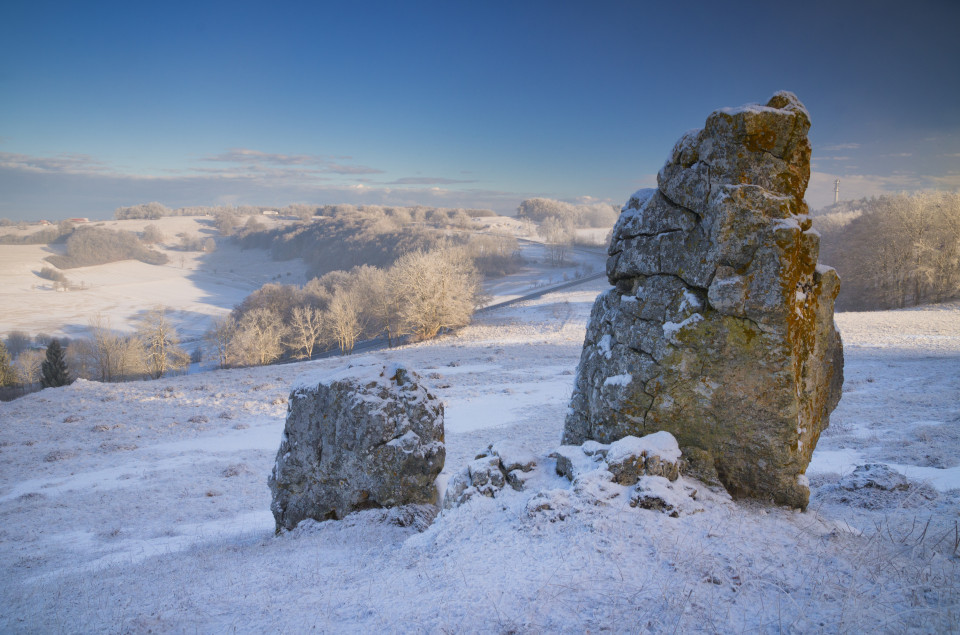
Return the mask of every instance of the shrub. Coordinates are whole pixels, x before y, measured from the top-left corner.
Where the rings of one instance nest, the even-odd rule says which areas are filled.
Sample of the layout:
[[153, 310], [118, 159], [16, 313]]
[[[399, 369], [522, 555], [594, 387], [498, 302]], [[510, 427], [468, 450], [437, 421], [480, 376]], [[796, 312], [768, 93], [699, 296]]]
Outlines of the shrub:
[[65, 269], [102, 264], [123, 260], [132, 259], [155, 265], [165, 264], [168, 260], [166, 255], [144, 246], [134, 233], [93, 227], [75, 231], [66, 242], [67, 254], [47, 257], [48, 262], [61, 269]]

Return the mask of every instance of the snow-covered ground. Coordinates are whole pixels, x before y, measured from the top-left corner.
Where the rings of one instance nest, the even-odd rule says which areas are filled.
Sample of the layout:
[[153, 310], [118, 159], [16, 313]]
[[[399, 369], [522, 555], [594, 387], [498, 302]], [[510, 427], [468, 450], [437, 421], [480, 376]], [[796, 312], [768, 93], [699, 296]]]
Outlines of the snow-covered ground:
[[[300, 632], [313, 629], [323, 632], [691, 632], [952, 631], [960, 625], [960, 565], [957, 528], [960, 514], [960, 307], [837, 316], [847, 353], [845, 394], [808, 470], [814, 493], [805, 514], [704, 491], [701, 512], [673, 518], [580, 488], [555, 475], [550, 452], [557, 447], [590, 306], [605, 281], [483, 314], [474, 325], [435, 341], [360, 356], [118, 384], [79, 382], [0, 404], [0, 632]], [[266, 479], [280, 441], [289, 389], [300, 372], [369, 360], [400, 361], [419, 371], [446, 404], [447, 475], [455, 473], [491, 442], [507, 438], [538, 456], [539, 467], [524, 493], [506, 489], [496, 499], [478, 498], [442, 514], [427, 528], [400, 513], [372, 510], [275, 536]], [[855, 464], [885, 462], [913, 479], [907, 491], [843, 490], [837, 483]], [[551, 502], [552, 511], [527, 504], [536, 495]]]
[[[257, 249], [241, 250], [229, 240], [219, 237], [210, 217], [168, 217], [163, 219], [110, 221], [93, 224], [115, 230], [140, 231], [148, 224], [156, 225], [166, 237], [165, 242], [155, 248], [167, 255], [170, 261], [164, 265], [151, 265], [131, 260], [63, 270], [70, 282], [83, 288], [70, 291], [55, 291], [51, 282], [37, 275], [44, 266], [51, 266], [43, 259], [62, 250], [62, 246], [32, 245], [0, 245], [0, 335], [20, 329], [32, 335], [40, 333], [71, 337], [86, 336], [90, 320], [98, 312], [108, 319], [112, 328], [132, 332], [140, 315], [158, 305], [169, 308], [171, 318], [184, 341], [196, 340], [209, 328], [212, 318], [223, 315], [254, 290], [268, 282], [304, 284], [306, 267], [301, 260], [274, 262], [268, 251]], [[180, 232], [189, 236], [215, 237], [218, 249], [212, 253], [186, 252], [175, 249]], [[279, 222], [265, 216], [261, 221], [269, 227]]]

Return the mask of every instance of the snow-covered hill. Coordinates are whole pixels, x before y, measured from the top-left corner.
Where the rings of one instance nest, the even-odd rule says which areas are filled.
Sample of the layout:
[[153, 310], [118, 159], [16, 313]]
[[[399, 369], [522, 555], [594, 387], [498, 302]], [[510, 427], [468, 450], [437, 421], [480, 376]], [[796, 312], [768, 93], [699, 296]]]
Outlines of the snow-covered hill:
[[[555, 475], [549, 454], [558, 444], [590, 306], [605, 281], [481, 315], [473, 326], [435, 341], [359, 356], [299, 364], [213, 372], [124, 385], [81, 382], [0, 404], [0, 632], [285, 631], [375, 632], [798, 631], [951, 631], [960, 623], [960, 562], [957, 527], [960, 513], [960, 307], [837, 316], [847, 351], [845, 393], [808, 471], [814, 493], [807, 513], [708, 494], [701, 484], [703, 511], [675, 518], [629, 507], [623, 498], [601, 499]], [[527, 491], [477, 499], [440, 515], [427, 530], [401, 513], [373, 510], [275, 536], [266, 479], [279, 443], [290, 384], [304, 370], [355, 363], [360, 360], [402, 361], [420, 372], [446, 404], [447, 475], [455, 473], [491, 442], [508, 438], [539, 456], [538, 472]], [[889, 464], [912, 479], [907, 490], [843, 489], [840, 479], [867, 461]], [[540, 491], [554, 509], [539, 512], [527, 502]]]

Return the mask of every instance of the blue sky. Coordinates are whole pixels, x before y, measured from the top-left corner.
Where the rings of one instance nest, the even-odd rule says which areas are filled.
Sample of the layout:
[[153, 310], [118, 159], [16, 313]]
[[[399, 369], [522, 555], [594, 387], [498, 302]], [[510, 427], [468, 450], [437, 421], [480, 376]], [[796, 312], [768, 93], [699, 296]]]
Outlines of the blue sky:
[[156, 200], [172, 207], [196, 204], [370, 203], [484, 207], [510, 213], [527, 196], [623, 203], [635, 188], [650, 186], [676, 139], [717, 108], [764, 101], [780, 88], [794, 91], [811, 111], [814, 172], [807, 198], [813, 208], [832, 202], [834, 177], [841, 178], [842, 199], [902, 190], [960, 187], [959, 3], [952, 0], [844, 2], [388, 2], [60, 3], [8, 0], [0, 6], [0, 216], [15, 218], [111, 217], [114, 207]]

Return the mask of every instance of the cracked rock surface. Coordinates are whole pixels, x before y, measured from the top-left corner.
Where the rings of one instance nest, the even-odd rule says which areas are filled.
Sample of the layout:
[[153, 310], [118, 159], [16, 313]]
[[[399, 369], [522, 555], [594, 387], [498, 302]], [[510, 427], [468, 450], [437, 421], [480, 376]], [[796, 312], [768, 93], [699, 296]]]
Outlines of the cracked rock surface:
[[272, 495], [271, 507], [278, 531], [291, 529], [308, 517], [315, 520], [340, 519], [353, 511], [413, 504], [436, 504], [435, 480], [445, 464], [443, 403], [423, 386], [417, 374], [403, 366], [357, 365], [346, 369], [301, 377], [291, 393], [288, 405], [288, 414], [275, 465], [268, 480]]
[[613, 288], [598, 297], [592, 310], [562, 441], [575, 446], [592, 439], [603, 443], [665, 430], [715, 468], [721, 482], [733, 496], [755, 497], [805, 509], [810, 495], [804, 474], [818, 439], [841, 395], [843, 358], [841, 341], [832, 318], [840, 281], [834, 269], [817, 264], [820, 236], [812, 229], [803, 197], [809, 178], [809, 114], [793, 93], [779, 92], [766, 104], [712, 112], [703, 129], [684, 134], [658, 175], [658, 188], [635, 193], [624, 207], [612, 234], [606, 270]]

